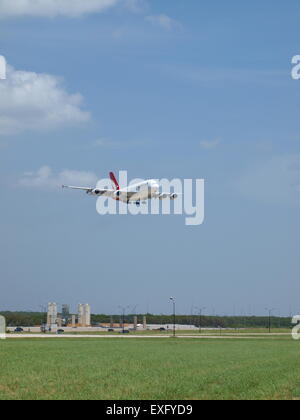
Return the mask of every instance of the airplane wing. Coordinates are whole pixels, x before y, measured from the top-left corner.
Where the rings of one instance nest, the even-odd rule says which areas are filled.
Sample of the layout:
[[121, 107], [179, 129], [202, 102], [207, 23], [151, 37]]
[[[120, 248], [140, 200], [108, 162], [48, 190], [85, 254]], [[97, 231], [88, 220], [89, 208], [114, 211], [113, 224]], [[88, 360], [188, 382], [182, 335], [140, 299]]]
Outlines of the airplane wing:
[[66, 188], [70, 189], [81, 190], [89, 192], [93, 191], [93, 188], [86, 187], [82, 187], [70, 186], [63, 185], [62, 187], [63, 189]]
[[63, 185], [62, 188], [74, 189], [75, 190], [80, 190], [84, 191], [88, 194], [96, 196], [101, 196], [114, 197], [115, 191], [113, 190], [105, 189], [91, 188], [87, 187], [83, 187], [69, 186]]
[[173, 193], [163, 193], [165, 192], [158, 194], [157, 198], [160, 200], [168, 199], [173, 200], [177, 199], [178, 197], [182, 195], [183, 194]]

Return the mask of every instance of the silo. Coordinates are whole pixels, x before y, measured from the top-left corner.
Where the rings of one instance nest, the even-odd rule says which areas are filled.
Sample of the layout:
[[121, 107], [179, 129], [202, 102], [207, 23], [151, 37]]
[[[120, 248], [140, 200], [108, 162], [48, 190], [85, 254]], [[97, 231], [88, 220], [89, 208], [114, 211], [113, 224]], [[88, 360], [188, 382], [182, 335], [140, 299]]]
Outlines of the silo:
[[57, 316], [58, 318], [57, 304], [55, 303], [49, 303], [48, 306], [47, 323], [49, 328], [55, 328], [57, 325]]
[[81, 326], [85, 326], [84, 323], [84, 306], [83, 304], [79, 304], [78, 307], [78, 325]]
[[78, 314], [79, 320], [78, 322], [80, 326], [85, 327], [90, 326], [91, 324], [91, 309], [89, 304], [79, 304], [78, 307]]
[[84, 307], [84, 314], [85, 322], [85, 326], [91, 326], [91, 308], [89, 304], [85, 304]]

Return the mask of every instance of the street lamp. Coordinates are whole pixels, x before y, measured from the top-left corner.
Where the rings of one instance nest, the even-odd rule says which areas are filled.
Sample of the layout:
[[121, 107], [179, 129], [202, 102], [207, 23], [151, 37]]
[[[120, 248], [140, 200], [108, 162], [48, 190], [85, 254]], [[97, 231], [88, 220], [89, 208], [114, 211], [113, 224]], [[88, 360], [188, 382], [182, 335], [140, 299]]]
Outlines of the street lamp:
[[125, 313], [126, 309], [130, 308], [128, 307], [130, 306], [122, 307], [124, 306], [119, 306], [119, 307], [122, 311], [122, 330], [124, 335], [125, 329]]
[[170, 300], [173, 304], [173, 336], [175, 339], [176, 335], [176, 301], [174, 297], [170, 297]]
[[269, 329], [269, 333], [271, 333], [271, 319], [272, 313], [275, 309], [274, 308], [270, 309], [269, 308], [265, 308], [266, 312], [267, 310], [269, 314], [269, 327], [268, 325]]

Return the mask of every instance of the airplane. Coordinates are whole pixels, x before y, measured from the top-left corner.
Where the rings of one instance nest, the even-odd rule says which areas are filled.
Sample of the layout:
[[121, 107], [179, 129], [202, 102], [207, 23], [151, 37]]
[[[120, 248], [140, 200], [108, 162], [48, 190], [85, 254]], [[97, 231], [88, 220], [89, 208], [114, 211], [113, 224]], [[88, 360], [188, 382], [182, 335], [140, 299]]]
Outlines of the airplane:
[[100, 197], [107, 197], [129, 204], [134, 204], [140, 206], [142, 201], [145, 204], [146, 200], [157, 199], [161, 200], [166, 199], [174, 200], [178, 198], [179, 194], [175, 193], [160, 193], [159, 191], [160, 187], [157, 181], [152, 179], [144, 181], [134, 185], [129, 186], [125, 188], [120, 188], [119, 184], [116, 177], [112, 171], [109, 175], [113, 185], [114, 189], [104, 189], [84, 187], [80, 187], [63, 185], [62, 188], [66, 188], [85, 191], [88, 195]]

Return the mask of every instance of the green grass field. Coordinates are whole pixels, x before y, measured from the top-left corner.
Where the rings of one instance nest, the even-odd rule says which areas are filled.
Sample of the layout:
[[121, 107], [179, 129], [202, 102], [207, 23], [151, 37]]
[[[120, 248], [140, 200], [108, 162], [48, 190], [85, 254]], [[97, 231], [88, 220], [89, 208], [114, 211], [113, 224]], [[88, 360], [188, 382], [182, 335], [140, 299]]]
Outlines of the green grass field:
[[0, 341], [0, 399], [24, 399], [130, 399], [145, 400], [184, 399], [188, 400], [209, 399], [300, 399], [300, 383], [299, 342], [294, 341], [289, 337], [273, 337], [275, 338], [206, 340], [186, 339], [92, 339], [11, 339]]

